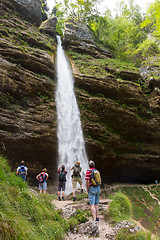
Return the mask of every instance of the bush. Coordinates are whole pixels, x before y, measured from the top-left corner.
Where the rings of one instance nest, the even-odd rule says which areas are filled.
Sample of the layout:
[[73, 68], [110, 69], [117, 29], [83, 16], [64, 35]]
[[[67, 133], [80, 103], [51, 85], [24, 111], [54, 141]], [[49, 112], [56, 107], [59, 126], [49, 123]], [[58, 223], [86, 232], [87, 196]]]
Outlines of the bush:
[[113, 200], [110, 202], [107, 214], [105, 217], [109, 220], [113, 222], [113, 223], [117, 223], [117, 222], [129, 219], [131, 216], [132, 209], [130, 201], [128, 197], [127, 196], [120, 192], [118, 192], [113, 196]]
[[156, 42], [154, 38], [149, 38], [147, 39], [140, 44], [139, 45], [138, 49], [134, 52], [133, 53], [133, 57], [137, 58], [146, 59], [150, 56], [154, 55], [158, 53], [159, 53], [159, 48], [158, 44], [159, 46], [158, 42]]
[[148, 233], [142, 232], [142, 231], [140, 232], [132, 233], [127, 230], [129, 229], [124, 229], [120, 231], [116, 237], [117, 240], [151, 240], [151, 235]]
[[59, 211], [55, 210], [55, 206], [51, 203], [53, 196], [48, 194], [44, 195], [39, 195], [39, 198], [31, 192], [26, 182], [25, 182], [19, 177], [15, 175], [15, 173], [10, 172], [10, 168], [7, 160], [0, 156], [0, 239], [11, 239], [15, 240], [19, 239], [28, 240], [33, 240], [40, 239], [38, 240], [46, 239], [57, 240], [64, 239], [64, 233], [68, 230], [65, 219], [61, 215]]

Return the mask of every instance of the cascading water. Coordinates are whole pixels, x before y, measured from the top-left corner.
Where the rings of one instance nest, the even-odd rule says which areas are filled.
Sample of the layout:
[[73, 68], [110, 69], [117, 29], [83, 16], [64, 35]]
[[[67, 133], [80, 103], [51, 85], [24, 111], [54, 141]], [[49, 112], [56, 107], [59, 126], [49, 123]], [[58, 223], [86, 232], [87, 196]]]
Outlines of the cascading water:
[[66, 190], [64, 191], [68, 194], [72, 191], [72, 187], [71, 168], [78, 160], [81, 164], [82, 170], [82, 177], [84, 188], [85, 177], [85, 173], [88, 168], [88, 161], [86, 153], [82, 130], [81, 125], [79, 109], [78, 108], [74, 91], [74, 80], [72, 74], [71, 67], [65, 55], [65, 53], [62, 47], [61, 42], [60, 36], [57, 36], [57, 43], [58, 41], [57, 50], [57, 84], [56, 97], [56, 101], [58, 120], [58, 155], [59, 153], [58, 166], [64, 164], [67, 171], [67, 175]]

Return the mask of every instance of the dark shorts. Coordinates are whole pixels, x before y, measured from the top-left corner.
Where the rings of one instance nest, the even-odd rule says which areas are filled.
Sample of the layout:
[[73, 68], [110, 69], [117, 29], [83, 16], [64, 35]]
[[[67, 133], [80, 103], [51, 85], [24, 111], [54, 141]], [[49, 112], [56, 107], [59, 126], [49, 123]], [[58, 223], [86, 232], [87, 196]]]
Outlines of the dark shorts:
[[64, 181], [62, 182], [58, 182], [58, 191], [61, 191], [62, 188], [62, 191], [65, 191], [65, 183], [67, 182]]

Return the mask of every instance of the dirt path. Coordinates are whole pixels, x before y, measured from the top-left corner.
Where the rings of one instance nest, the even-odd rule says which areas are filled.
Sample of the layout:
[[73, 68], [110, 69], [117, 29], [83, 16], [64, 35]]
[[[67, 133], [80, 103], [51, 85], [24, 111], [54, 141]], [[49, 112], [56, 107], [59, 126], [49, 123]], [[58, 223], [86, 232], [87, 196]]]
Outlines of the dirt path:
[[149, 193], [152, 198], [157, 201], [158, 205], [160, 205], [160, 203], [159, 199], [154, 196], [155, 195], [151, 193], [147, 188], [148, 187], [143, 187], [144, 190]]
[[[108, 234], [110, 235], [114, 234], [113, 228], [104, 220], [104, 215], [103, 217], [102, 212], [106, 210], [108, 206], [110, 200], [106, 199], [100, 199], [99, 210], [100, 208], [100, 213], [99, 217], [100, 219], [99, 223], [95, 223], [98, 225], [100, 234], [99, 237], [90, 237], [86, 235], [82, 234], [69, 233], [68, 237], [67, 235], [65, 239], [66, 240], [76, 240], [74, 239], [81, 240], [79, 239], [88, 240], [95, 240], [95, 239], [99, 240], [108, 239], [105, 237], [107, 233]], [[52, 202], [56, 207], [58, 209], [62, 209], [64, 214], [67, 213], [68, 209], [71, 208], [81, 209], [85, 210], [86, 209], [90, 209], [89, 204], [88, 206], [88, 201], [80, 201], [73, 203], [74, 202], [69, 200], [63, 201], [53, 200]], [[91, 217], [89, 217], [89, 221], [92, 221]]]

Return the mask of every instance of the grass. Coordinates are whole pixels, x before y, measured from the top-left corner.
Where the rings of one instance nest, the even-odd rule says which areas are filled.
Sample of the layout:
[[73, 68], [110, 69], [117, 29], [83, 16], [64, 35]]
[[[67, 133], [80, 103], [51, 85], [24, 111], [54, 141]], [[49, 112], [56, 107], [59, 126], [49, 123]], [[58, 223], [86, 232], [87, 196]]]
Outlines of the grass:
[[[110, 189], [106, 189], [106, 196], [110, 198], [114, 199], [115, 194], [120, 193], [125, 195], [129, 200], [131, 204], [132, 208], [131, 215], [126, 216], [126, 219], [130, 217], [131, 220], [135, 220], [141, 223], [141, 225], [145, 228], [150, 232], [154, 234], [157, 234], [157, 240], [159, 235], [160, 237], [160, 226], [159, 219], [160, 211], [160, 207], [156, 200], [152, 198], [152, 197], [147, 190], [149, 190], [151, 194], [152, 194], [159, 199], [160, 193], [160, 186], [155, 187], [154, 185], [150, 186], [145, 185], [145, 187], [141, 186], [130, 186], [118, 187], [111, 190]], [[116, 223], [120, 217], [118, 216], [122, 216], [122, 220], [124, 219], [123, 216], [124, 216], [123, 209], [121, 205], [122, 202], [124, 206], [125, 205], [125, 201], [124, 200], [119, 202], [117, 204], [115, 200], [112, 202], [114, 208], [111, 211], [112, 215], [107, 216], [107, 220], [109, 217], [111, 221], [112, 222]], [[116, 211], [118, 212], [116, 216], [115, 211], [114, 209], [117, 207]]]
[[27, 184], [19, 177], [10, 171], [10, 168], [6, 160], [0, 155], [0, 239], [14, 239], [16, 240], [21, 239], [25, 240], [32, 239], [30, 240], [41, 239], [47, 239], [58, 240], [63, 239], [68, 226], [65, 221], [62, 217], [60, 212], [56, 210], [54, 206], [51, 202], [54, 196], [50, 195], [40, 195], [37, 197], [31, 192]]
[[106, 215], [106, 218], [109, 222], [114, 223], [118, 223], [120, 221], [126, 220], [130, 219], [132, 211], [132, 206], [130, 201], [128, 197], [121, 192], [117, 192], [117, 193], [112, 196], [111, 195], [112, 200], [109, 205], [109, 208]]
[[[68, 54], [74, 61], [76, 65], [79, 69], [81, 73], [87, 76], [104, 77], [109, 76], [113, 75], [111, 74], [119, 75], [119, 71], [127, 71], [134, 72], [138, 73], [138, 68], [137, 68], [132, 64], [124, 62], [121, 62], [115, 59], [105, 58], [107, 59], [94, 59], [92, 56], [84, 54], [83, 55], [78, 53], [72, 52], [68, 52]], [[106, 70], [109, 69], [109, 71]]]

